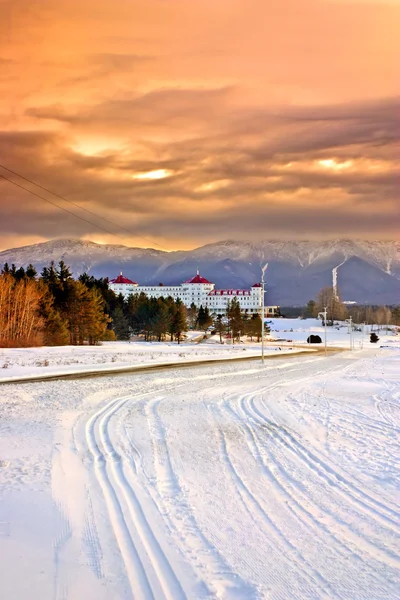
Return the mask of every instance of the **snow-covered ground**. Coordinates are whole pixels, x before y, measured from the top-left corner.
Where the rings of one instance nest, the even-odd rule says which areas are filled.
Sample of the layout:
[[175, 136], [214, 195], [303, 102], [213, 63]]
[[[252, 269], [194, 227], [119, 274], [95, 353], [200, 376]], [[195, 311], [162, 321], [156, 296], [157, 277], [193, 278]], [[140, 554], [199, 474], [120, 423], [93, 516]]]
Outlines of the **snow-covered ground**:
[[354, 352], [342, 352], [326, 358], [309, 354], [260, 363], [228, 363], [176, 370], [91, 379], [6, 385], [0, 387], [0, 599], [65, 600], [164, 599], [327, 599], [392, 600], [400, 598], [400, 519], [399, 496], [400, 470], [400, 350], [376, 347]]
[[[230, 341], [220, 345], [218, 334], [198, 343], [203, 336], [202, 332], [189, 332], [187, 340], [181, 344], [165, 342], [106, 342], [99, 346], [70, 346], [39, 348], [11, 349], [0, 348], [0, 381], [33, 376], [64, 374], [86, 371], [118, 370], [130, 366], [141, 366], [209, 359], [217, 359], [244, 356], [260, 356], [262, 345], [242, 336], [241, 344], [231, 345]], [[324, 343], [324, 329], [317, 319], [274, 319], [267, 322], [272, 331], [266, 341], [264, 353], [272, 355], [294, 351], [293, 345], [305, 344], [304, 350], [308, 349], [307, 340], [310, 334], [319, 335]], [[370, 344], [369, 337], [371, 326], [366, 326], [364, 333], [353, 331], [353, 345], [355, 349], [385, 345], [400, 345], [400, 334], [395, 335], [395, 331], [379, 331], [379, 344]], [[350, 337], [347, 325], [327, 328], [327, 343], [329, 347], [350, 348]], [[322, 348], [317, 344], [314, 348]]]
[[[213, 336], [201, 343], [189, 341], [180, 344], [164, 342], [106, 342], [99, 346], [74, 346], [46, 347], [15, 349], [0, 348], [0, 381], [12, 378], [72, 373], [86, 371], [116, 370], [126, 367], [185, 362], [189, 360], [222, 359], [236, 357], [259, 356], [261, 352], [261, 343], [249, 342], [238, 344], [219, 344], [219, 336]], [[290, 352], [294, 349], [266, 345], [265, 350], [266, 354], [272, 354]], [[199, 338], [199, 332], [195, 332], [194, 339]]]
[[[400, 327], [389, 326], [389, 329], [384, 328], [379, 330], [377, 325], [365, 325], [363, 331], [361, 325], [355, 326], [362, 331], [353, 330], [351, 337], [349, 325], [345, 322], [338, 322], [336, 325], [327, 327], [327, 345], [330, 347], [341, 347], [350, 349], [351, 338], [352, 336], [352, 345], [355, 350], [387, 344], [400, 346]], [[324, 344], [324, 340], [325, 330], [319, 319], [303, 319], [299, 318], [289, 319], [267, 319], [266, 321], [271, 330], [270, 335], [271, 338], [289, 340], [294, 343], [307, 343], [307, 338], [311, 335], [319, 335]], [[375, 331], [379, 338], [378, 343], [370, 343], [370, 332]]]

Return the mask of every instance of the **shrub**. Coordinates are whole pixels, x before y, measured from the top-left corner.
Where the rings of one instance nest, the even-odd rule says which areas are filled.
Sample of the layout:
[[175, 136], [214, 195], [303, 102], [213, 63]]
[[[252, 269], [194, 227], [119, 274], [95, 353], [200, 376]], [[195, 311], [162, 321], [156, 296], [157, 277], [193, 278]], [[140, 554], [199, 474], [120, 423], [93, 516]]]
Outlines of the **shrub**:
[[321, 343], [322, 341], [320, 336], [318, 335], [310, 335], [307, 339], [307, 343]]

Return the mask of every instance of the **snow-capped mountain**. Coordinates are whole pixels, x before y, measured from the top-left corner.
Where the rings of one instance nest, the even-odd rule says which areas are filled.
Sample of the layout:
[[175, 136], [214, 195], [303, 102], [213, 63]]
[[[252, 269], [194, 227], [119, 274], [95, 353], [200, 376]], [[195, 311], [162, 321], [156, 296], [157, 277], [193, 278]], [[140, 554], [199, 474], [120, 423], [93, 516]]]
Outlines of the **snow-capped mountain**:
[[196, 267], [219, 287], [247, 287], [260, 280], [260, 266], [268, 262], [266, 277], [268, 294], [267, 301], [272, 304], [290, 305], [303, 304], [315, 296], [322, 287], [333, 284], [333, 272], [336, 268], [338, 286], [343, 299], [363, 303], [386, 304], [400, 304], [400, 241], [339, 240], [319, 242], [311, 241], [268, 241], [256, 242], [224, 241], [206, 245], [190, 251], [164, 252], [159, 250], [129, 247], [121, 245], [102, 245], [87, 241], [68, 239], [47, 242], [0, 252], [0, 265], [7, 263], [25, 266], [32, 262], [39, 271], [51, 261], [65, 260], [75, 275], [87, 272], [96, 276], [114, 277], [122, 270], [125, 275], [141, 283], [156, 284], [162, 282], [166, 284], [180, 283], [192, 276]]

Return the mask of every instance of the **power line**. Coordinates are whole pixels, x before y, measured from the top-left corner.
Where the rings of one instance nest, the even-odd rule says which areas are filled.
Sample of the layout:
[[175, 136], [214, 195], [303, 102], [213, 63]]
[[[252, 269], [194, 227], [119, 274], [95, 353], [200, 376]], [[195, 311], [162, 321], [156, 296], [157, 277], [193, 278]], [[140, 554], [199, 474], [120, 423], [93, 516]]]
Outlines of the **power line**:
[[[0, 164], [0, 167], [33, 185], [72, 205], [96, 217], [117, 227], [133, 236], [137, 237], [157, 246], [163, 250], [169, 251], [159, 244], [143, 236], [139, 236], [135, 233], [121, 226], [113, 221], [103, 217], [94, 212], [89, 210], [57, 193], [10, 169], [2, 164]], [[98, 225], [60, 206], [22, 186], [2, 175], [0, 175], [2, 178], [49, 203], [82, 220], [99, 228], [100, 229], [125, 241], [121, 236]]]
[[1, 178], [37, 197], [45, 201], [69, 214], [74, 216], [88, 223], [97, 227], [103, 231], [115, 236], [125, 241], [122, 237], [100, 226], [95, 223], [77, 215], [71, 211], [65, 208], [60, 206], [27, 188], [17, 183], [1, 174], [0, 173], [0, 178]]

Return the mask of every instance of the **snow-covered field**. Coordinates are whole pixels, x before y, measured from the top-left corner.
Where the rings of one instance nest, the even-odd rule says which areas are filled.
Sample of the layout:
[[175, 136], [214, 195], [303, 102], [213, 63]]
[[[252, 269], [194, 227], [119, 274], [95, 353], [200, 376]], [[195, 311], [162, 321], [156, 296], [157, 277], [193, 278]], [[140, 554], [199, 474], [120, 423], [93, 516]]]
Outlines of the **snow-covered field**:
[[164, 599], [332, 599], [398, 600], [400, 581], [400, 519], [399, 496], [400, 470], [400, 350], [377, 347], [355, 352], [343, 352], [329, 356], [289, 356], [265, 363], [230, 363], [177, 370], [79, 380], [4, 385], [0, 387], [0, 599], [65, 600]]
[[[0, 381], [15, 378], [72, 373], [86, 371], [116, 370], [132, 366], [142, 366], [160, 364], [185, 362], [189, 360], [226, 359], [234, 357], [261, 356], [261, 343], [251, 342], [231, 345], [219, 343], [219, 336], [212, 336], [212, 338], [199, 344], [192, 341], [188, 341], [181, 344], [164, 342], [106, 342], [99, 346], [74, 346], [46, 347], [15, 349], [0, 349]], [[265, 354], [288, 353], [294, 348], [271, 346], [265, 346]]]
[[[218, 334], [197, 344], [203, 334], [199, 332], [189, 332], [187, 341], [180, 344], [164, 342], [106, 342], [99, 346], [70, 346], [39, 348], [9, 349], [0, 348], [0, 381], [35, 376], [58, 375], [86, 371], [99, 371], [116, 370], [132, 366], [141, 366], [213, 359], [228, 359], [232, 357], [260, 356], [262, 345], [243, 337], [241, 344], [220, 343]], [[294, 351], [293, 345], [305, 344], [304, 350], [310, 349], [306, 342], [309, 334], [318, 334], [324, 343], [324, 329], [317, 319], [274, 319], [268, 322], [271, 329], [270, 340], [266, 339], [265, 352], [268, 356]], [[350, 337], [347, 326], [343, 324], [341, 326], [328, 328], [327, 341], [329, 347], [350, 348]], [[370, 325], [363, 332], [353, 332], [353, 348], [358, 349], [377, 346], [369, 341]], [[378, 345], [400, 345], [400, 333], [380, 331]], [[321, 348], [321, 345], [313, 345], [314, 348]]]
[[[294, 343], [307, 343], [307, 338], [311, 335], [319, 335], [324, 344], [324, 328], [319, 320], [315, 319], [281, 319], [275, 319], [267, 320], [268, 325], [271, 329], [270, 338], [289, 340]], [[387, 344], [400, 346], [400, 328], [394, 326], [378, 330], [377, 325], [364, 325], [364, 331], [359, 331], [353, 330], [352, 337], [352, 343], [355, 350]], [[338, 322], [337, 325], [327, 327], [327, 345], [330, 347], [341, 347], [350, 349], [350, 337], [349, 325], [344, 322]], [[370, 335], [371, 331], [376, 331], [380, 341], [376, 344], [370, 344]], [[360, 330], [362, 326], [357, 326]]]

